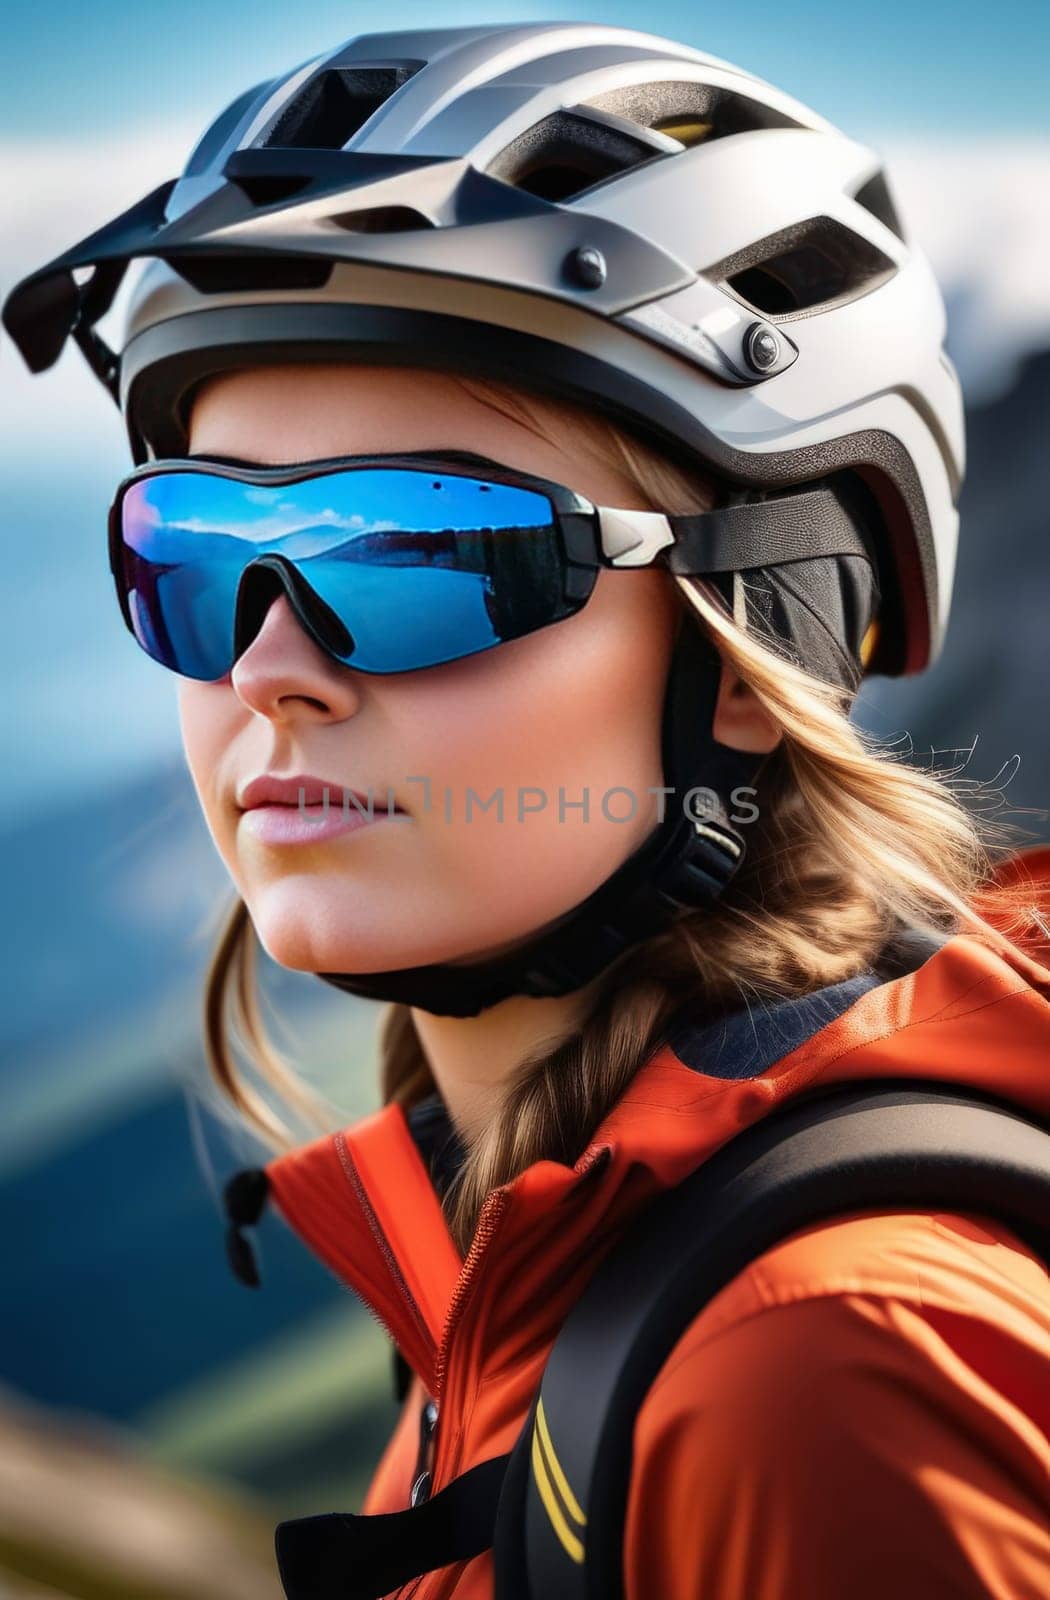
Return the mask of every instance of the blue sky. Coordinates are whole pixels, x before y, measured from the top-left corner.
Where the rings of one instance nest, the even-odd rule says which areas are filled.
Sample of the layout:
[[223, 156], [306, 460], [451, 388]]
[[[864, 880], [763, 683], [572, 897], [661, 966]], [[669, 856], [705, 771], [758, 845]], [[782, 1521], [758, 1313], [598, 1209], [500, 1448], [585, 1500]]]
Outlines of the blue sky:
[[1046, 62], [1050, 54], [1050, 7], [1042, 0], [1002, 0], [994, 5], [955, 0], [839, 0], [750, 0], [750, 4], [713, 6], [678, 0], [642, 6], [622, 0], [569, 0], [562, 6], [526, 0], [483, 0], [483, 4], [406, 0], [396, 8], [322, 0], [290, 7], [285, 0], [140, 0], [51, 0], [9, 0], [0, 81], [0, 135], [99, 134], [159, 118], [181, 122], [188, 112], [206, 118], [243, 88], [358, 33], [377, 30], [394, 14], [397, 27], [452, 25], [473, 21], [591, 18], [666, 34], [757, 71], [858, 136], [883, 131], [1033, 132], [1047, 126]]

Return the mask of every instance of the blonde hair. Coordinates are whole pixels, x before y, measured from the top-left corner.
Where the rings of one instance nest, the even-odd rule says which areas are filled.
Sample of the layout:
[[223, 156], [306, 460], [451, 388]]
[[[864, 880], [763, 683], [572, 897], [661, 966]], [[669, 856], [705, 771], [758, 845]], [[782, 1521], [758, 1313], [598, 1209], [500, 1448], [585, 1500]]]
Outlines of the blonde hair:
[[[808, 675], [730, 619], [717, 593], [695, 578], [675, 577], [683, 596], [722, 654], [782, 731], [782, 742], [764, 770], [760, 817], [748, 827], [748, 857], [729, 891], [714, 909], [685, 914], [671, 929], [625, 953], [597, 980], [589, 1013], [577, 1034], [522, 1061], [505, 1086], [498, 1115], [475, 1137], [442, 1201], [450, 1231], [465, 1255], [486, 1195], [541, 1158], [573, 1164], [642, 1063], [658, 1048], [672, 1014], [694, 1001], [705, 1008], [736, 1007], [809, 992], [861, 972], [902, 925], [942, 934], [964, 929], [991, 943], [1024, 935], [1030, 913], [1024, 889], [1000, 889], [993, 883], [993, 851], [1007, 831], [974, 816], [963, 802], [982, 788], [967, 778], [917, 769], [894, 748], [881, 747], [851, 724], [841, 688]], [[296, 1137], [236, 1064], [234, 1041], [285, 1108], [322, 1132], [333, 1129], [331, 1110], [280, 1055], [262, 1024], [257, 979], [258, 938], [239, 896], [228, 913], [207, 974], [204, 1009], [205, 1054], [219, 1090], [273, 1151], [294, 1147]], [[566, 439], [629, 476], [653, 507], [681, 514], [710, 508], [714, 487], [596, 414], [486, 380], [459, 378], [469, 394], [549, 439]], [[378, 1033], [382, 1101], [409, 1108], [436, 1088], [407, 1005], [386, 1006]]]

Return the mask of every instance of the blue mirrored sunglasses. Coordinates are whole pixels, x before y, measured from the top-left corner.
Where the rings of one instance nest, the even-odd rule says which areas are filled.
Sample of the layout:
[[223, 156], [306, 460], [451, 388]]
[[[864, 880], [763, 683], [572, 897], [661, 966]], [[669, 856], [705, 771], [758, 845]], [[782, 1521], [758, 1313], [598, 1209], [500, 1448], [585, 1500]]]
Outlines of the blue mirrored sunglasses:
[[119, 485], [110, 514], [110, 563], [123, 616], [136, 641], [153, 659], [183, 676], [208, 682], [224, 678], [254, 635], [272, 601], [282, 589], [307, 632], [337, 661], [369, 674], [392, 674], [443, 664], [503, 644], [579, 612], [593, 590], [599, 567], [642, 565], [675, 540], [668, 519], [657, 513], [602, 509], [562, 485], [503, 467], [466, 451], [435, 454], [350, 457], [281, 467], [260, 467], [202, 457], [147, 463]]

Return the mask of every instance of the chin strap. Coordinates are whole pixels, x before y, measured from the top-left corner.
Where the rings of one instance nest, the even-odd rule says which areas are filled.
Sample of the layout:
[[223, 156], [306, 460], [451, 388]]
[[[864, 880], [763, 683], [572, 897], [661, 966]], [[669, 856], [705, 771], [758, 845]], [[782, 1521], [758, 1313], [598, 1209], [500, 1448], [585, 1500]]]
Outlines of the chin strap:
[[745, 852], [745, 840], [731, 821], [736, 790], [750, 787], [766, 757], [734, 751], [717, 743], [711, 734], [722, 660], [700, 627], [683, 615], [672, 655], [662, 721], [663, 768], [668, 789], [665, 816], [645, 841], [592, 895], [510, 954], [469, 964], [436, 964], [365, 974], [319, 973], [322, 981], [361, 997], [410, 1004], [437, 1015], [472, 1016], [512, 995], [555, 996], [583, 987], [631, 947], [666, 929], [684, 910], [710, 906], [719, 898], [741, 865]]

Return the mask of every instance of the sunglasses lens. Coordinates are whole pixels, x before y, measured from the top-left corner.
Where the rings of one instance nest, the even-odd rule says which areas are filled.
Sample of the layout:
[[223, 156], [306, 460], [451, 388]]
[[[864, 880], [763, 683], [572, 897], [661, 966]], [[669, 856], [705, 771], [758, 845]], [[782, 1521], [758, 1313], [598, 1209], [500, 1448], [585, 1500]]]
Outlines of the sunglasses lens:
[[122, 541], [118, 556], [117, 583], [123, 592], [134, 635], [143, 649], [161, 664], [183, 675], [208, 681], [223, 677], [232, 665], [233, 624], [239, 580], [253, 549], [235, 534], [237, 497], [224, 491], [242, 487], [208, 475], [160, 474], [133, 482], [123, 496], [121, 510]]
[[361, 467], [281, 485], [256, 485], [197, 470], [166, 472], [133, 481], [123, 495], [117, 577], [138, 643], [156, 660], [185, 676], [213, 681], [232, 668], [240, 585], [252, 563], [269, 556], [271, 565], [296, 569], [298, 577], [342, 624], [342, 637], [328, 646], [337, 659], [369, 673], [394, 673], [446, 662], [507, 642], [569, 614], [582, 602], [565, 600], [561, 544], [551, 503], [544, 494], [511, 485], [420, 469]]

